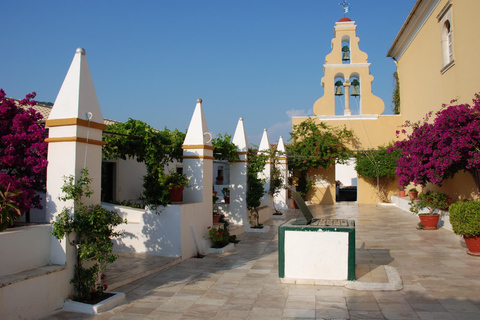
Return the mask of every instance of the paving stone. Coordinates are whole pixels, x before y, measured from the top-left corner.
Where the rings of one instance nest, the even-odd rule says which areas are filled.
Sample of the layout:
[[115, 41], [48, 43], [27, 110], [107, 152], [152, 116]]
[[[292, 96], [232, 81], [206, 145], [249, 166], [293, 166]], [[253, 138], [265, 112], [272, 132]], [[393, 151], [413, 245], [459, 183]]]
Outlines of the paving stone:
[[[272, 227], [267, 234], [244, 233], [238, 236], [240, 241], [232, 251], [222, 255], [210, 255], [202, 259], [189, 259], [162, 271], [145, 276], [147, 268], [156, 268], [159, 260], [140, 254], [137, 260], [133, 253], [120, 258], [113, 267], [109, 266], [112, 280], [119, 282], [129, 273], [133, 273], [131, 282], [116, 290], [128, 294], [124, 304], [102, 314], [93, 316], [62, 312], [47, 316], [42, 320], [65, 320], [167, 319], [226, 319], [230, 320], [243, 319], [265, 320], [274, 319], [435, 319], [480, 319], [480, 281], [478, 274], [480, 259], [466, 255], [463, 241], [450, 231], [442, 228], [431, 231], [417, 230], [418, 217], [393, 207], [379, 207], [372, 205], [310, 206], [313, 216], [356, 220], [357, 280], [373, 282], [385, 281], [385, 264], [394, 267], [401, 276], [404, 290], [391, 292], [376, 292], [352, 290], [343, 287], [290, 284], [281, 283], [278, 277], [278, 239], [277, 230], [282, 221], [273, 219], [265, 223]], [[296, 210], [289, 210], [285, 220], [296, 216]]]

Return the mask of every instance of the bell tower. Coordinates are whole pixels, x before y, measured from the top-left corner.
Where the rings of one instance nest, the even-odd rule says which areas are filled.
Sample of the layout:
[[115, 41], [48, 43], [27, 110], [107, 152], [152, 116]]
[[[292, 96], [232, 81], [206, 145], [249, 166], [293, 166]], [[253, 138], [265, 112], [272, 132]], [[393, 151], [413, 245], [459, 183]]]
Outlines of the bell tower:
[[356, 23], [349, 18], [345, 17], [335, 23], [334, 34], [332, 41], [332, 51], [326, 56], [323, 70], [324, 74], [321, 84], [324, 89], [324, 95], [314, 103], [313, 112], [314, 116], [330, 116], [335, 115], [340, 116], [382, 114], [385, 107], [384, 102], [378, 97], [372, 94], [371, 85], [374, 78], [370, 73], [369, 69], [370, 65], [367, 60], [368, 55], [359, 49], [359, 39], [356, 35]]

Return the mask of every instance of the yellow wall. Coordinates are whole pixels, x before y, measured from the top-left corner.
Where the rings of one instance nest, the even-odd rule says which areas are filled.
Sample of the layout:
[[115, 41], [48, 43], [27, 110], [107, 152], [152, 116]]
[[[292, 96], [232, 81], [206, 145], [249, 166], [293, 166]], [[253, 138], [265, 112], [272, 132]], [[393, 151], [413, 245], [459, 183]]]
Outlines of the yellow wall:
[[306, 198], [311, 201], [315, 204], [334, 204], [335, 202], [336, 189], [335, 188], [335, 167], [327, 169], [310, 169], [307, 175], [309, 179], [313, 179], [316, 185], [314, 189], [310, 191]]
[[[441, 33], [442, 23], [436, 18], [448, 2], [447, 0], [441, 0], [406, 50], [402, 56], [398, 57], [398, 71], [400, 82], [401, 112], [405, 120], [416, 121], [422, 120], [426, 113], [440, 110], [443, 104], [449, 104], [452, 99], [459, 99], [453, 104], [471, 103], [474, 94], [480, 92], [480, 77], [476, 74], [480, 67], [480, 61], [478, 53], [480, 49], [479, 35], [480, 31], [480, 20], [477, 16], [480, 11], [480, 1], [452, 0], [451, 15], [451, 20], [453, 39], [453, 53], [454, 65], [443, 73]], [[474, 197], [476, 190], [473, 180], [469, 174], [461, 172], [453, 178], [445, 182], [442, 188], [427, 185], [428, 189], [440, 190], [452, 196], [454, 200]]]
[[480, 1], [452, 1], [452, 22], [454, 54], [455, 64], [442, 75], [441, 71], [442, 67], [441, 25], [438, 21], [437, 16], [448, 1], [442, 0], [438, 5], [408, 48], [398, 61], [398, 71], [400, 82], [401, 112], [406, 120], [417, 121], [422, 119], [428, 111], [438, 111], [444, 103], [448, 103], [453, 99], [458, 99], [458, 103], [471, 103], [474, 93], [480, 92], [480, 78], [475, 70], [480, 70], [480, 60], [477, 55], [480, 50], [479, 36], [480, 20], [477, 16], [480, 11]]

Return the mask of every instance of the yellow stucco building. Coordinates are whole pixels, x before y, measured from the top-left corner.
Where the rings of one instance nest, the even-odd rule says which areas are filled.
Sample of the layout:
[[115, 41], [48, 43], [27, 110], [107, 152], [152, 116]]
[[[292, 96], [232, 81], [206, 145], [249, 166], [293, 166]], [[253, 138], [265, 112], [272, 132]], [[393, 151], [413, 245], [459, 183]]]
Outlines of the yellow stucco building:
[[[365, 150], [388, 144], [396, 139], [396, 131], [400, 129], [404, 119], [398, 115], [382, 115], [385, 108], [384, 102], [372, 93], [372, 82], [374, 78], [370, 73], [369, 68], [368, 55], [359, 49], [359, 39], [356, 35], [356, 24], [348, 18], [342, 18], [335, 24], [332, 42], [332, 51], [325, 58], [323, 83], [324, 95], [315, 102], [313, 109], [313, 119], [318, 122], [323, 122], [335, 127], [345, 127], [354, 131], [358, 143], [351, 147], [357, 150]], [[309, 170], [309, 178], [314, 181], [315, 189], [309, 196], [313, 203], [331, 204], [335, 202], [335, 187], [336, 173], [334, 168], [315, 170]], [[377, 203], [379, 199], [374, 186], [358, 176], [357, 183], [357, 197], [358, 203]], [[292, 119], [292, 125], [299, 124], [307, 118], [297, 117]], [[394, 192], [395, 186], [390, 191]]]
[[[454, 99], [458, 100], [453, 104], [471, 103], [475, 93], [480, 92], [480, 79], [476, 73], [480, 68], [479, 49], [480, 21], [477, 17], [480, 10], [480, 1], [456, 0], [417, 0], [389, 50], [388, 55], [396, 61], [400, 84], [400, 111], [404, 120], [419, 121], [430, 111], [439, 111], [443, 104], [448, 104]], [[441, 190], [449, 194], [455, 199], [467, 197], [473, 197], [476, 192], [474, 183], [470, 175], [460, 172], [453, 179], [446, 181]]]
[[[480, 20], [476, 17], [480, 11], [480, 1], [454, 0], [417, 0], [393, 42], [387, 55], [396, 63], [400, 86], [400, 115], [383, 115], [385, 102], [372, 94], [371, 87], [374, 78], [369, 72], [368, 55], [360, 50], [355, 23], [348, 18], [342, 18], [335, 24], [332, 42], [332, 51], [326, 56], [322, 81], [325, 95], [314, 103], [312, 118], [332, 126], [341, 127], [345, 126], [354, 131], [359, 143], [353, 149], [362, 150], [378, 147], [397, 140], [396, 133], [407, 120], [414, 122], [422, 120], [428, 112], [441, 110], [443, 104], [448, 104], [456, 98], [455, 104], [471, 103], [475, 93], [480, 92], [480, 79], [475, 72], [480, 69], [480, 60], [478, 56]], [[315, 181], [316, 188], [309, 196], [313, 203], [335, 203], [335, 169], [331, 168], [324, 170], [310, 170], [309, 177]], [[475, 185], [470, 175], [462, 172], [446, 182], [440, 190], [451, 195], [454, 200], [467, 197], [474, 197], [476, 193]], [[379, 199], [376, 194], [374, 186], [358, 177], [358, 203], [377, 203]], [[298, 116], [291, 121], [294, 126], [307, 118]], [[393, 184], [388, 193], [396, 193], [397, 185]], [[438, 187], [426, 186], [437, 191]]]

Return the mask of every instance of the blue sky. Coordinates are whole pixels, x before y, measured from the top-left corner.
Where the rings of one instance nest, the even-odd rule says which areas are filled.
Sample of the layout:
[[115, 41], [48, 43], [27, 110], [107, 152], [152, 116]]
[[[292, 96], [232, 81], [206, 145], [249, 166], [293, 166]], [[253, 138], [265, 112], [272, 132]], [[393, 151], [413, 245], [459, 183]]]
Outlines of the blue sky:
[[[0, 19], [3, 47], [0, 51], [0, 85], [9, 97], [22, 98], [29, 92], [37, 91], [37, 100], [54, 102], [77, 48], [84, 47], [104, 118], [126, 121], [129, 117], [147, 122], [153, 127], [186, 130], [194, 110], [197, 98], [202, 98], [209, 129], [212, 133], [234, 133], [239, 118], [243, 117], [249, 144], [259, 144], [264, 127], [268, 130], [270, 141], [275, 143], [281, 134], [288, 141], [292, 115], [311, 115], [314, 102], [324, 94], [321, 86], [322, 68], [326, 55], [330, 52], [335, 22], [344, 16], [338, 0], [203, 0], [111, 1], [19, 0], [3, 2]], [[356, 22], [360, 49], [368, 54], [371, 65], [370, 72], [374, 76], [373, 93], [384, 100], [387, 114], [391, 114], [394, 63], [386, 54], [416, 0], [387, 1], [373, 0], [349, 0], [350, 10], [347, 16]]]

